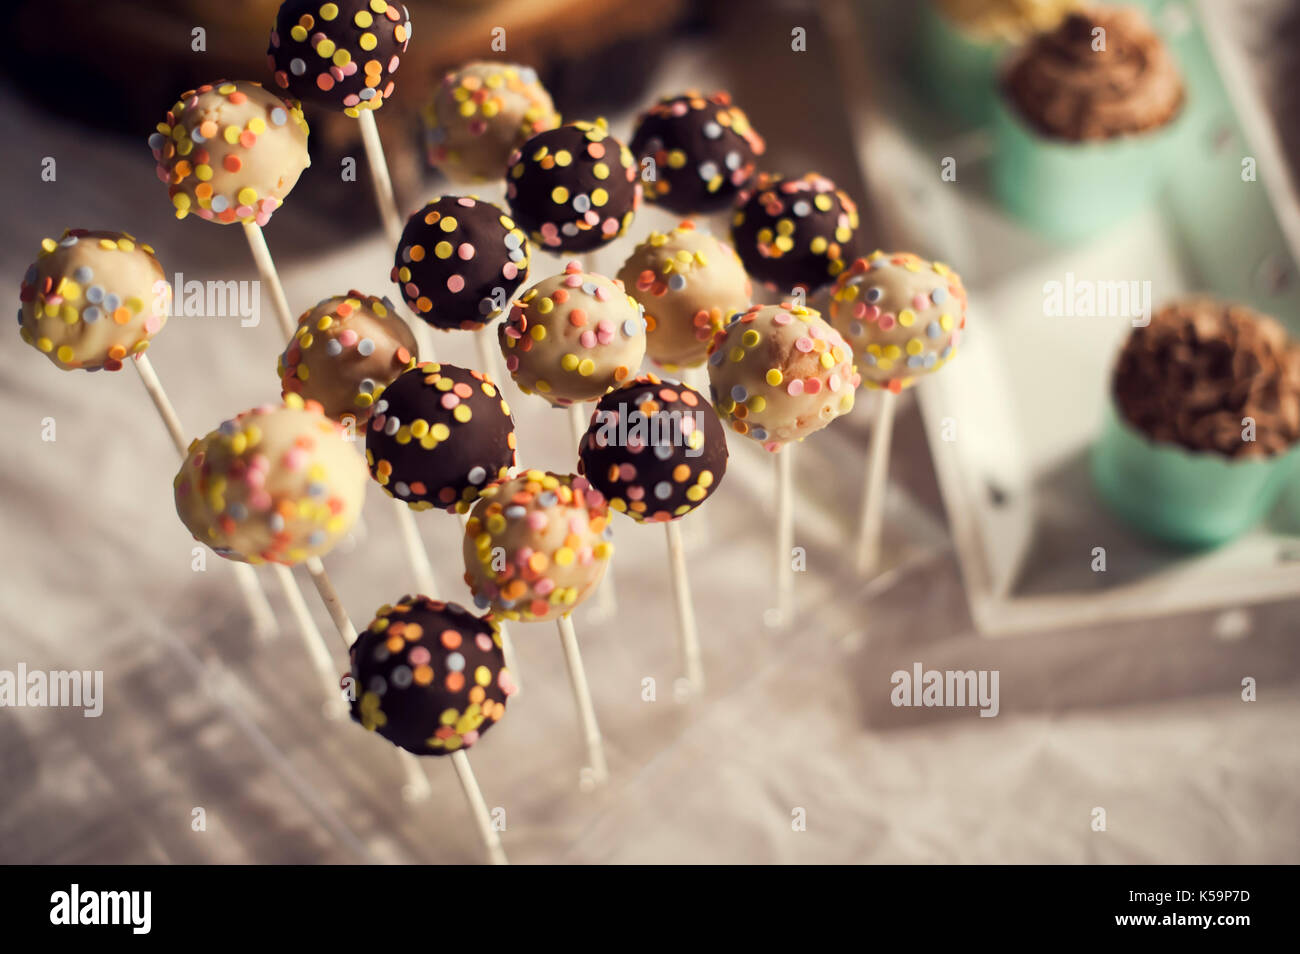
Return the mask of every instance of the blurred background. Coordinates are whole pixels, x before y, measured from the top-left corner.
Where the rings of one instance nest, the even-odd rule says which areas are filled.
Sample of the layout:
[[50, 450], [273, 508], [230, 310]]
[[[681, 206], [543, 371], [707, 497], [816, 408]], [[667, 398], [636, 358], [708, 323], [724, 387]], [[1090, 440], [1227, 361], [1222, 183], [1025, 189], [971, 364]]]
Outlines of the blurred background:
[[[404, 213], [446, 188], [424, 163], [419, 114], [443, 72], [473, 58], [504, 58], [536, 67], [566, 120], [605, 115], [621, 138], [659, 94], [726, 88], [768, 142], [768, 171], [825, 173], [859, 202], [863, 248], [908, 249], [953, 264], [971, 288], [969, 351], [900, 407], [891, 460], [884, 573], [864, 581], [848, 560], [873, 402], [799, 446], [797, 542], [809, 550], [791, 626], [767, 628], [772, 463], [761, 450], [733, 438], [727, 483], [690, 522], [689, 557], [711, 690], [694, 704], [673, 701], [672, 613], [661, 541], [645, 527], [617, 525], [619, 618], [601, 624], [576, 616], [614, 776], [605, 790], [579, 791], [580, 742], [552, 629], [516, 626], [525, 691], [472, 755], [489, 805], [505, 808], [511, 860], [537, 863], [1300, 862], [1300, 537], [1279, 513], [1224, 549], [1192, 555], [1132, 535], [1095, 499], [1079, 461], [1094, 438], [1123, 321], [1083, 332], [1042, 321], [1041, 285], [1064, 274], [1153, 281], [1157, 299], [1204, 290], [1261, 308], [1299, 334], [1300, 5], [1286, 0], [1139, 3], [1179, 58], [1192, 94], [1169, 184], [1129, 219], [1066, 240], [1008, 213], [992, 185], [1001, 146], [988, 117], [934, 88], [940, 66], [994, 70], [1015, 44], [971, 29], [950, 4], [872, 0], [410, 0], [413, 35], [393, 96], [376, 116]], [[172, 510], [173, 452], [135, 375], [62, 374], [11, 333], [0, 339], [5, 360], [0, 669], [103, 669], [107, 696], [101, 719], [59, 709], [0, 710], [0, 862], [478, 862], [480, 849], [449, 766], [431, 758], [432, 801], [408, 805], [386, 743], [327, 717], [292, 632], [267, 645], [252, 637], [223, 567], [190, 571], [190, 539]], [[181, 91], [220, 77], [269, 81], [265, 52], [274, 0], [39, 1], [7, 5], [12, 50], [0, 65], [0, 179], [7, 236], [0, 270], [10, 302], [42, 239], [72, 227], [124, 229], [153, 244], [167, 271], [205, 280], [256, 277], [240, 232], [173, 216], [144, 140]], [[295, 313], [343, 287], [388, 295], [391, 257], [367, 183], [340, 181], [339, 159], [363, 155], [355, 121], [310, 109], [312, 164], [265, 231]], [[260, 328], [217, 319], [172, 320], [149, 351], [188, 431], [197, 436], [245, 407], [278, 398], [278, 336], [266, 301]], [[391, 518], [371, 486], [366, 530], [326, 560], [358, 627], [408, 585]], [[1000, 671], [1001, 713], [893, 707], [890, 673], [924, 667]], [[536, 467], [573, 468], [566, 421], [512, 390], [523, 460]], [[456, 520], [440, 512], [419, 518], [447, 597], [464, 601]], [[603, 262], [608, 272], [667, 214], [648, 208]], [[1243, 200], [1237, 169], [1242, 155], [1260, 156], [1264, 184]], [[475, 365], [467, 336], [440, 335], [440, 358]], [[936, 429], [960, 410], [964, 437], [946, 450]], [[1099, 580], [1087, 556], [1105, 544], [1115, 571]], [[57, 181], [40, 180], [45, 156], [58, 158]], [[506, 28], [506, 53], [491, 52], [493, 28]], [[644, 678], [659, 680], [658, 702], [643, 701]], [[956, 182], [939, 177], [944, 158], [956, 158]], [[1258, 701], [1242, 701], [1244, 678], [1258, 682]], [[58, 421], [58, 441], [40, 439], [47, 417]], [[1032, 344], [1057, 358], [1021, 361]], [[207, 50], [190, 48], [201, 25]]]

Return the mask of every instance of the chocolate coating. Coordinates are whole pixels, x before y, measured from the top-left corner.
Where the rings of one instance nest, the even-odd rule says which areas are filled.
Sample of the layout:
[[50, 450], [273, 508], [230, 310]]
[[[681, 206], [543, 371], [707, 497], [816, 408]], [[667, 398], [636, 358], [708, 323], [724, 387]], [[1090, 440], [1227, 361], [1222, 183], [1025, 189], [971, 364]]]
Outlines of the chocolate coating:
[[274, 562], [291, 565], [328, 553], [353, 525], [362, 508], [367, 470], [339, 424], [324, 416], [319, 405], [290, 393], [282, 405], [265, 405], [244, 412], [193, 443], [173, 482], [177, 513], [194, 538], [225, 558], [251, 563]]
[[581, 270], [581, 264], [573, 260], [561, 274], [543, 280], [526, 291], [515, 304], [507, 321], [499, 327], [498, 334], [508, 371], [524, 393], [537, 393], [557, 407], [595, 399], [633, 374], [644, 358], [646, 337], [642, 308], [625, 290], [621, 282]]
[[422, 320], [443, 330], [475, 329], [499, 317], [527, 276], [529, 264], [529, 244], [523, 231], [498, 206], [469, 197], [443, 196], [428, 203], [407, 220], [395, 254], [395, 262], [390, 276], [398, 285], [404, 299]]
[[376, 393], [392, 382], [398, 374], [418, 364], [418, 348], [412, 333], [389, 300], [366, 295], [354, 290], [345, 295], [326, 298], [300, 316], [296, 333], [278, 360], [277, 369], [282, 385], [282, 394], [295, 393], [320, 403], [325, 414], [336, 421], [350, 416], [356, 423], [364, 423], [369, 417]]
[[750, 275], [771, 289], [786, 293], [802, 286], [809, 295], [833, 281], [853, 258], [853, 246], [859, 222], [856, 204], [830, 180], [816, 173], [809, 173], [795, 180], [761, 173], [742, 195], [732, 220], [732, 243]]
[[736, 432], [760, 441], [766, 450], [777, 452], [786, 443], [803, 439], [852, 409], [860, 377], [852, 363], [852, 352], [845, 340], [813, 309], [786, 303], [779, 305], [755, 305], [737, 317], [714, 339], [708, 362], [711, 396], [718, 413]]
[[606, 500], [584, 477], [531, 470], [485, 489], [466, 523], [463, 550], [466, 569], [465, 579], [480, 610], [489, 608], [511, 620], [546, 621], [565, 615], [595, 591], [613, 553]]
[[178, 219], [192, 213], [219, 224], [248, 223], [264, 226], [310, 164], [307, 146], [308, 128], [299, 105], [284, 101], [255, 83], [244, 81], [220, 81], [184, 93], [149, 138], [159, 178], [166, 183]]
[[654, 159], [655, 179], [645, 185], [646, 199], [679, 214], [716, 211], [728, 207], [756, 170], [756, 158], [765, 152], [765, 141], [750, 127], [746, 114], [732, 104], [729, 93], [718, 91], [706, 97], [695, 90], [681, 95], [663, 98], [640, 117], [630, 147], [639, 164], [646, 158]]
[[[1037, 35], [1019, 52], [1005, 75], [1003, 91], [1022, 119], [1041, 134], [1072, 142], [1106, 139], [1153, 130], [1170, 122], [1180, 111], [1186, 95], [1179, 67], [1160, 36], [1138, 9], [1098, 7], [1070, 14], [1053, 30]], [[1097, 49], [1093, 31], [1104, 30], [1104, 49]]]
[[423, 112], [427, 161], [455, 182], [479, 182], [503, 179], [510, 156], [535, 134], [560, 126], [560, 118], [533, 68], [505, 63], [475, 61], [445, 75], [433, 98]]
[[695, 224], [687, 219], [669, 233], [653, 232], [633, 251], [618, 274], [630, 294], [644, 308], [647, 325], [646, 353], [658, 364], [669, 369], [699, 365], [705, 360], [713, 334], [722, 329], [732, 314], [746, 310], [751, 302], [752, 284], [732, 246], [696, 229]]
[[37, 260], [27, 268], [21, 283], [18, 321], [22, 340], [40, 350], [60, 369], [120, 370], [126, 357], [145, 352], [153, 335], [162, 329], [170, 313], [173, 292], [151, 247], [122, 232], [66, 229], [59, 240], [44, 238]]
[[280, 7], [269, 39], [268, 58], [276, 86], [298, 100], [313, 103], [356, 117], [362, 109], [379, 109], [392, 94], [395, 84], [392, 78], [412, 34], [409, 12], [404, 4], [385, 0], [287, 0]]
[[406, 501], [414, 510], [437, 508], [465, 512], [483, 487], [503, 477], [515, 463], [516, 436], [509, 406], [495, 385], [483, 373], [445, 364], [425, 363], [399, 375], [393, 383], [377, 393], [373, 414], [366, 433], [366, 459], [372, 475], [390, 496]]
[[406, 595], [394, 605], [381, 606], [373, 620], [350, 649], [351, 675], [355, 697], [350, 711], [354, 721], [417, 756], [442, 756], [473, 746], [505, 713], [507, 699], [516, 689], [504, 660], [499, 627], [491, 616], [477, 617], [458, 604], [436, 601], [425, 596]]
[[507, 195], [514, 218], [534, 242], [548, 249], [575, 252], [590, 251], [621, 236], [630, 224], [642, 198], [637, 166], [629, 149], [609, 133], [605, 120], [599, 119], [594, 123], [574, 122], [535, 135], [508, 158]]
[[877, 251], [867, 258], [858, 259], [839, 277], [832, 291], [830, 306], [831, 323], [852, 346], [864, 382], [868, 387], [888, 389], [896, 393], [915, 382], [916, 377], [938, 370], [953, 356], [966, 324], [966, 292], [958, 274], [941, 263], [933, 263], [909, 253], [886, 254]]
[[719, 486], [726, 471], [728, 455], [725, 430], [709, 401], [686, 385], [647, 374], [602, 397], [579, 446], [580, 470], [607, 499], [611, 508], [640, 521], [663, 522], [684, 516], [699, 505]]

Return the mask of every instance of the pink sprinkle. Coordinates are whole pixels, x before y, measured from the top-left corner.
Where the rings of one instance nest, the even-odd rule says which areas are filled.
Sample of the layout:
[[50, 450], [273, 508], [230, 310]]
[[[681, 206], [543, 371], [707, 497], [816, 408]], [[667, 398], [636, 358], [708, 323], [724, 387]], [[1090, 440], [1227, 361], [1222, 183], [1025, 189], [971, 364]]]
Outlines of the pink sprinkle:
[[799, 352], [808, 353], [812, 351], [813, 347], [812, 339], [806, 336], [802, 336], [795, 341], [795, 347]]
[[272, 498], [270, 494], [263, 489], [258, 489], [249, 495], [249, 505], [252, 510], [260, 512], [270, 509], [272, 502]]
[[645, 487], [637, 486], [628, 487], [626, 492], [629, 499], [635, 501], [639, 501], [643, 499], [645, 494]]
[[579, 338], [579, 342], [583, 348], [589, 349], [596, 347], [596, 335], [594, 331], [587, 329], [580, 334]]
[[491, 651], [493, 644], [491, 637], [484, 633], [480, 633], [475, 636], [475, 642], [478, 648], [482, 651], [487, 652]]
[[596, 300], [602, 302], [610, 300], [611, 295], [608, 289], [602, 285], [597, 285], [595, 289], [594, 296]]
[[635, 466], [630, 463], [624, 463], [619, 466], [619, 479], [629, 482], [635, 479], [637, 471]]
[[881, 312], [880, 306], [873, 305], [866, 307], [865, 316], [868, 321], [873, 322], [880, 318]]
[[345, 347], [350, 347], [355, 346], [359, 338], [358, 333], [352, 329], [346, 329], [339, 334], [338, 339], [341, 345]]
[[291, 471], [298, 471], [305, 468], [307, 461], [307, 456], [305, 452], [297, 447], [286, 452], [282, 458], [282, 466]]
[[446, 409], [451, 409], [460, 404], [460, 400], [455, 394], [449, 393], [444, 393], [441, 399], [441, 405]]
[[599, 214], [593, 210], [589, 210], [583, 214], [583, 220], [589, 225], [593, 227], [599, 223]]
[[547, 596], [554, 590], [555, 586], [554, 580], [547, 578], [541, 578], [532, 585], [535, 593], [540, 596]]
[[833, 392], [839, 391], [842, 383], [842, 379], [838, 373], [832, 373], [829, 378], [829, 390]]
[[821, 392], [823, 386], [821, 380], [817, 378], [808, 378], [805, 383], [805, 393], [810, 394], [816, 394]]
[[798, 396], [804, 393], [804, 383], [802, 379], [794, 378], [789, 381], [786, 389], [788, 394], [792, 396]]
[[415, 646], [408, 653], [408, 660], [411, 664], [416, 666], [428, 663], [431, 658], [431, 654], [427, 647], [423, 646]]
[[566, 274], [566, 275], [562, 283], [565, 287], [574, 288], [581, 287], [583, 282], [581, 274]]
[[242, 218], [251, 216], [255, 213], [253, 207], [240, 204], [235, 209], [235, 215]]
[[612, 236], [618, 233], [620, 226], [618, 220], [611, 218], [607, 218], [601, 226], [602, 233], [608, 236]]
[[853, 304], [852, 313], [853, 317], [860, 319], [864, 318], [867, 310], [866, 302], [858, 301]]
[[478, 741], [479, 733], [477, 730], [471, 730], [464, 733], [461, 737], [464, 747], [468, 748], [473, 746]]
[[513, 280], [518, 275], [518, 269], [515, 263], [511, 262], [506, 262], [502, 269], [503, 277], [509, 280]]
[[533, 530], [540, 531], [544, 529], [549, 523], [549, 519], [546, 513], [542, 511], [532, 511], [525, 518], [528, 526]]
[[772, 319], [774, 324], [783, 326], [790, 324], [793, 320], [793, 316], [785, 311], [779, 311]]
[[507, 370], [513, 373], [518, 370], [519, 364], [519, 360], [518, 356], [513, 354], [508, 356], [506, 360]]
[[896, 323], [895, 316], [891, 314], [885, 314], [880, 317], [879, 322], [880, 328], [887, 331], [893, 328]]
[[912, 305], [914, 309], [919, 310], [927, 308], [930, 304], [929, 295], [919, 293], [912, 298]]
[[457, 250], [458, 256], [463, 260], [468, 261], [474, 258], [475, 252], [474, 246], [468, 243], [462, 243]]
[[474, 199], [470, 197], [459, 197], [457, 200], [457, 204], [463, 207], [474, 207], [476, 203]]
[[446, 283], [449, 290], [454, 293], [460, 292], [465, 287], [465, 281], [463, 277], [457, 274], [449, 276]]

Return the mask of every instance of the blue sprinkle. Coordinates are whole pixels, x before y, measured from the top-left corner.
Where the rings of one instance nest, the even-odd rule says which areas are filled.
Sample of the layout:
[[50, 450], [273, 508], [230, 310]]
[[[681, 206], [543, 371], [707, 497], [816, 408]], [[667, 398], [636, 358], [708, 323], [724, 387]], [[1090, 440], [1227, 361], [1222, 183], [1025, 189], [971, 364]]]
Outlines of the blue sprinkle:
[[372, 88], [367, 87], [360, 91], [359, 98], [367, 101], [371, 99], [376, 95], [376, 91]]
[[279, 514], [273, 514], [268, 520], [268, 528], [274, 533], [279, 533], [283, 531], [285, 526], [285, 522], [283, 516]]
[[949, 295], [948, 290], [945, 286], [939, 286], [932, 291], [931, 298], [935, 305], [941, 304], [948, 299]]
[[708, 360], [710, 365], [715, 367], [720, 365], [724, 359], [723, 353], [719, 350], [710, 355]]
[[459, 672], [464, 670], [466, 665], [465, 657], [460, 652], [452, 652], [446, 658], [447, 667], [454, 672]]
[[928, 369], [933, 367], [937, 362], [937, 355], [930, 353], [925, 356], [924, 367]]
[[283, 125], [287, 122], [288, 114], [283, 108], [278, 107], [273, 109], [270, 115], [271, 122], [277, 126]]
[[732, 399], [738, 402], [746, 401], [748, 394], [746, 387], [740, 384], [732, 386], [730, 394]]
[[909, 356], [906, 363], [909, 368], [920, 368], [923, 364], [923, 358], [919, 355]]
[[558, 505], [558, 496], [552, 491], [547, 491], [538, 496], [538, 504], [544, 507], [552, 507]]
[[165, 140], [161, 133], [155, 132], [148, 137], [148, 143], [151, 149], [158, 150], [163, 146]]
[[750, 432], [755, 439], [759, 440], [763, 440], [767, 439], [768, 435], [767, 431], [761, 427], [752, 427]]
[[485, 481], [487, 474], [485, 468], [481, 466], [475, 466], [468, 472], [467, 477], [469, 483], [477, 486]]
[[229, 202], [228, 198], [222, 195], [214, 195], [211, 200], [211, 210], [217, 213], [224, 212], [229, 206]]
[[241, 503], [235, 502], [230, 505], [227, 511], [229, 516], [237, 522], [247, 519], [248, 513], [246, 506]]
[[677, 291], [683, 290], [687, 284], [685, 276], [680, 274], [674, 274], [669, 277], [667, 284], [670, 290]]
[[238, 432], [239, 428], [237, 422], [233, 420], [226, 420], [221, 423], [219, 430], [224, 436], [232, 436]]
[[86, 299], [92, 303], [99, 304], [104, 301], [105, 292], [102, 286], [96, 285], [92, 285], [86, 290], [85, 295]]
[[368, 338], [362, 338], [357, 347], [359, 353], [364, 356], [369, 356], [375, 351], [375, 344], [373, 340]]
[[326, 343], [326, 351], [329, 356], [336, 357], [342, 353], [343, 347], [339, 341], [332, 339]]
[[861, 336], [864, 332], [865, 328], [862, 322], [855, 320], [850, 323], [850, 332], [852, 336]]
[[877, 360], [876, 356], [866, 352], [862, 357], [866, 364], [870, 366], [877, 366]]
[[311, 546], [319, 546], [325, 544], [327, 537], [325, 531], [319, 529], [312, 532], [308, 538], [308, 544]]
[[390, 681], [396, 688], [403, 689], [409, 687], [413, 680], [413, 673], [409, 666], [401, 665], [394, 668], [390, 675]]
[[940, 357], [945, 360], [949, 357], [953, 349], [951, 343], [941, 352]]
[[673, 455], [673, 447], [668, 444], [660, 444], [655, 446], [653, 452], [656, 458], [660, 460], [669, 460]]
[[655, 497], [661, 500], [667, 499], [671, 495], [672, 489], [672, 485], [666, 481], [661, 481], [655, 485], [654, 490]]
[[203, 136], [197, 127], [190, 131], [190, 139], [196, 144], [203, 144], [207, 142], [207, 137]]
[[490, 606], [490, 602], [484, 594], [475, 594], [473, 597], [473, 602], [476, 608], [481, 610], [486, 609]]
[[59, 245], [65, 248], [75, 246], [79, 241], [78, 237], [74, 236], [67, 236], [60, 240]]
[[869, 302], [874, 303], [880, 300], [883, 296], [883, 290], [879, 287], [871, 287], [866, 291], [865, 299]]
[[74, 280], [83, 285], [92, 280], [94, 274], [92, 269], [88, 266], [83, 265], [75, 269], [72, 276]]
[[307, 484], [307, 492], [310, 497], [321, 497], [326, 495], [328, 488], [324, 482], [314, 481]]
[[937, 322], [933, 321], [928, 324], [926, 331], [927, 336], [933, 339], [941, 336], [942, 332], [941, 325]]
[[639, 319], [628, 319], [623, 324], [623, 333], [628, 337], [634, 337], [641, 332], [644, 322]]
[[94, 305], [88, 307], [83, 311], [82, 316], [83, 321], [87, 323], [96, 323], [102, 316], [102, 310]]

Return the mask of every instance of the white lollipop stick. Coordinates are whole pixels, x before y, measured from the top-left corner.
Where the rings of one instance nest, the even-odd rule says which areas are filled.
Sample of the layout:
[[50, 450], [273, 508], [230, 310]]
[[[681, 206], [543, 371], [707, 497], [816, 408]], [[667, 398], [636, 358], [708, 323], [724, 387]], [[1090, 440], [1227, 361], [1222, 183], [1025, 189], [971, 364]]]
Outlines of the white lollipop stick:
[[[594, 623], [611, 622], [618, 614], [618, 605], [612, 564], [610, 564], [592, 599], [592, 604], [587, 614], [588, 620]], [[582, 440], [590, 423], [591, 413], [583, 403], [574, 403], [568, 409], [575, 459], [581, 446]]]
[[684, 548], [680, 529], [676, 519], [665, 522], [672, 587], [677, 616], [679, 649], [686, 677], [690, 683], [694, 692], [701, 693], [704, 688], [704, 674], [698, 635], [698, 630], [685, 560]]
[[261, 228], [256, 223], [244, 222], [243, 229], [262, 281], [268, 287], [276, 317], [286, 340], [291, 340], [296, 330], [296, 320], [290, 309], [289, 304]]
[[325, 714], [330, 718], [338, 718], [342, 716], [340, 692], [340, 672], [325, 640], [310, 611], [300, 587], [290, 567], [274, 563], [273, 570], [280, 584], [289, 609], [295, 621], [310, 660], [326, 692]]
[[477, 347], [481, 371], [499, 386], [503, 380], [500, 369], [499, 350], [493, 325], [488, 324], [474, 332], [475, 342]]
[[878, 394], [868, 451], [867, 474], [864, 484], [856, 552], [856, 566], [859, 573], [865, 575], [872, 573], [878, 568], [880, 557], [884, 507], [889, 465], [892, 432], [898, 399], [894, 393], [883, 388]]
[[372, 110], [362, 109], [358, 118], [363, 143], [371, 173], [371, 178], [376, 202], [386, 234], [390, 242], [397, 245], [403, 228], [403, 220], [399, 214], [394, 191], [382, 144]]
[[776, 607], [769, 615], [769, 625], [784, 626], [791, 618], [793, 606], [794, 587], [793, 566], [791, 557], [793, 548], [793, 470], [792, 466], [793, 444], [788, 442], [775, 455], [777, 510], [775, 565]]
[[486, 848], [490, 863], [496, 865], [507, 865], [508, 861], [498, 833], [492, 823], [488, 808], [470, 764], [467, 753], [462, 749], [452, 753], [451, 760]]
[[399, 531], [410, 561], [418, 592], [431, 598], [437, 598], [439, 589], [431, 562], [419, 532], [414, 515], [408, 505], [400, 499], [391, 497], [399, 527]]
[[587, 750], [588, 764], [584, 774], [593, 786], [604, 784], [609, 778], [603, 743], [570, 613], [557, 618], [557, 625], [568, 670], [580, 724]]
[[[267, 640], [278, 634], [278, 628], [272, 608], [260, 585], [259, 578], [253, 567], [247, 564], [227, 561], [222, 562], [229, 562], [250, 615], [254, 633], [262, 640]], [[151, 399], [181, 459], [186, 457], [188, 449], [184, 429], [176, 412], [165, 392], [147, 355], [142, 352], [135, 356], [133, 363], [144, 387]]]
[[[341, 600], [319, 557], [310, 557], [304, 564], [317, 590], [346, 649], [350, 649], [358, 634]], [[433, 790], [418, 758], [405, 750], [397, 749], [406, 778], [402, 795], [409, 801], [420, 801], [428, 797]]]

